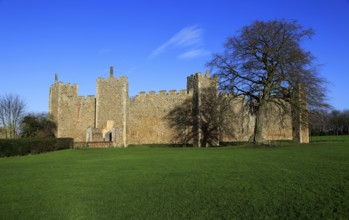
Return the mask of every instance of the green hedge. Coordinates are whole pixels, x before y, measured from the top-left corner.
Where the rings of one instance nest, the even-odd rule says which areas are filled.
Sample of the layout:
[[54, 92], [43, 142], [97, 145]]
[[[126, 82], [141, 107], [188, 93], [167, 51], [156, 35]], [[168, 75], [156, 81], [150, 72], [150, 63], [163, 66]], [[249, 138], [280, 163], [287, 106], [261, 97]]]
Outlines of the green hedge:
[[65, 149], [73, 148], [73, 143], [74, 143], [72, 138], [22, 138], [20, 139], [0, 139], [0, 157], [5, 157], [21, 155], [34, 154]]

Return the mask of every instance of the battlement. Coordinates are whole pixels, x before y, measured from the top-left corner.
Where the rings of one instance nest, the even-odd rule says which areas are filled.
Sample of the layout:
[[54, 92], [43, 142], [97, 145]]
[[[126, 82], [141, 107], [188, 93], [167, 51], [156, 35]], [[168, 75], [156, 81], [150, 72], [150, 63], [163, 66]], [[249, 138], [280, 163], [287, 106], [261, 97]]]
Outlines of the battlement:
[[203, 78], [207, 79], [214, 78], [218, 78], [218, 75], [214, 74], [215, 75], [211, 76], [209, 70], [206, 70], [206, 72], [204, 75], [202, 72], [198, 72], [187, 77], [188, 81], [190, 79], [196, 79]]
[[180, 91], [174, 90], [168, 90], [170, 91], [165, 90], [161, 90], [157, 92], [155, 91], [150, 91], [147, 93], [143, 91], [142, 92], [138, 92], [140, 93], [134, 97], [134, 99], [145, 98], [161, 97], [178, 96], [188, 96], [192, 95], [192, 94], [191, 90], [189, 93], [187, 90], [183, 89], [184, 90], [178, 90]]
[[129, 79], [125, 76], [122, 76], [118, 77], [110, 76], [112, 77], [102, 78], [104, 77], [99, 77], [97, 78], [97, 82], [108, 82], [112, 81], [123, 82], [127, 82], [128, 80]]
[[78, 85], [76, 83], [72, 84], [68, 82], [65, 83], [65, 82], [58, 81], [56, 82], [51, 86], [59, 85], [57, 86], [62, 86], [63, 88], [70, 89], [77, 89], [78, 87]]
[[64, 88], [69, 89], [78, 90], [78, 85], [74, 83], [75, 84], [71, 84], [68, 82], [69, 83], [64, 83], [63, 86]]
[[95, 96], [93, 95], [90, 95], [86, 96], [78, 96], [78, 99], [81, 101], [94, 101], [95, 100]]
[[205, 74], [204, 76], [201, 72], [196, 73], [187, 77], [187, 89], [188, 91], [192, 91], [192, 90], [196, 93], [202, 88], [206, 87], [217, 86], [218, 86], [218, 75], [214, 75], [212, 78], [208, 69]]
[[[201, 72], [197, 72], [197, 73], [191, 75], [186, 78], [189, 79], [196, 79], [204, 77], [206, 77], [206, 73], [204, 76]], [[210, 75], [208, 75], [208, 78], [210, 78]]]
[[51, 90], [53, 96], [55, 94], [59, 96], [65, 95], [69, 97], [77, 97], [78, 95], [78, 86], [77, 84], [73, 84], [60, 82], [56, 82], [51, 86]]

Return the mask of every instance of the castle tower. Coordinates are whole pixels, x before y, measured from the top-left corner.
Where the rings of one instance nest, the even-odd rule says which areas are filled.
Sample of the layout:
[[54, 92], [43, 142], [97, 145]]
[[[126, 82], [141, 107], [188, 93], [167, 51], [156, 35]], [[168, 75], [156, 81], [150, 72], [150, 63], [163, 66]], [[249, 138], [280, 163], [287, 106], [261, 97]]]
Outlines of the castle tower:
[[[193, 120], [194, 124], [193, 129], [193, 133], [197, 135], [196, 136], [193, 141], [194, 146], [203, 147], [207, 147], [205, 146], [201, 146], [202, 144], [202, 139], [203, 137], [201, 129], [200, 108], [201, 110], [201, 95], [204, 90], [209, 88], [213, 88], [214, 91], [218, 93], [218, 78], [217, 76], [211, 77], [209, 71], [206, 71], [206, 74], [204, 75], [200, 72], [195, 74], [188, 77], [187, 78], [187, 91], [193, 93]], [[218, 146], [219, 144], [220, 143], [215, 144]], [[217, 134], [218, 136], [218, 132], [217, 130]]]
[[57, 126], [57, 130], [55, 132], [55, 136], [57, 137], [61, 136], [58, 134], [60, 133], [58, 127], [59, 109], [60, 98], [60, 94], [62, 83], [61, 84], [58, 80], [58, 75], [56, 72], [55, 76], [55, 80], [53, 86], [52, 84], [50, 88], [49, 99], [49, 116], [51, 120], [55, 122]]
[[309, 138], [308, 117], [308, 110], [307, 97], [306, 90], [303, 85], [298, 85], [295, 89], [293, 95], [292, 117], [293, 136], [293, 140], [299, 143], [309, 143]]
[[127, 106], [128, 94], [128, 78], [123, 76], [119, 78], [114, 78], [114, 71], [113, 67], [110, 67], [110, 75], [107, 79], [99, 78], [97, 79], [96, 96], [96, 128], [98, 128], [104, 132], [105, 140], [113, 141], [115, 145], [126, 147], [127, 146], [126, 133]]
[[77, 121], [76, 115], [74, 111], [75, 104], [78, 96], [78, 88], [76, 84], [72, 85], [68, 83], [59, 82], [56, 76], [55, 82], [50, 88], [50, 92], [49, 113], [51, 118], [56, 124], [57, 128], [56, 133], [56, 137], [76, 137], [75, 132], [75, 125]]
[[54, 83], [50, 88], [49, 111], [51, 119], [55, 122], [57, 127], [56, 131], [55, 136], [59, 138], [62, 137], [73, 137], [75, 142], [85, 141], [86, 137], [86, 129], [89, 127], [94, 127], [95, 121], [95, 96], [89, 96], [85, 97], [81, 96], [78, 96], [78, 87], [76, 84], [64, 83], [58, 81], [58, 76], [56, 73]]

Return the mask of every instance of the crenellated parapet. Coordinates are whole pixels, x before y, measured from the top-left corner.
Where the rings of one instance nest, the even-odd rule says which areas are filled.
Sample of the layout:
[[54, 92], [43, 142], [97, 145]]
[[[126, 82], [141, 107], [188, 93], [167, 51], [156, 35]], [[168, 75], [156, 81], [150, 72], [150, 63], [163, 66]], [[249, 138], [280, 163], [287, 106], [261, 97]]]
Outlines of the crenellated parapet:
[[192, 74], [186, 78], [191, 78], [195, 79], [204, 78], [208, 79], [210, 78], [217, 78], [217, 75], [215, 75], [212, 77], [211, 76], [209, 71], [207, 69], [205, 74], [201, 73], [203, 72], [198, 72], [194, 74]]
[[60, 95], [63, 95], [63, 93], [68, 94], [66, 93], [77, 95], [78, 93], [78, 85], [76, 84], [66, 83], [58, 81], [51, 85], [50, 90], [54, 90], [52, 89], [58, 90], [60, 91]]
[[211, 76], [209, 71], [207, 70], [205, 74], [204, 74], [200, 72], [193, 74], [187, 77], [187, 89], [188, 91], [193, 90], [194, 92], [194, 93], [199, 91], [201, 89], [207, 87], [214, 86], [218, 88], [218, 75], [215, 75]]
[[98, 77], [97, 79], [97, 83], [100, 82], [111, 82], [126, 83], [128, 82], [128, 78], [125, 76], [116, 77], [112, 76], [113, 77], [102, 78], [104, 77]]
[[78, 100], [82, 102], [84, 101], [88, 102], [92, 102], [95, 101], [95, 96], [93, 95], [90, 95], [86, 96], [78, 96]]
[[77, 84], [72, 84], [72, 85], [69, 83], [63, 83], [60, 88], [61, 92], [61, 97], [64, 98], [76, 98], [78, 95], [78, 88]]
[[143, 91], [141, 92], [132, 99], [134, 100], [145, 99], [164, 98], [168, 98], [173, 97], [171, 98], [182, 97], [188, 97], [192, 96], [192, 92], [190, 90], [188, 93], [188, 91], [184, 89], [185, 90], [178, 90], [180, 91], [174, 90], [161, 90], [157, 92], [155, 91], [149, 91], [148, 93]]

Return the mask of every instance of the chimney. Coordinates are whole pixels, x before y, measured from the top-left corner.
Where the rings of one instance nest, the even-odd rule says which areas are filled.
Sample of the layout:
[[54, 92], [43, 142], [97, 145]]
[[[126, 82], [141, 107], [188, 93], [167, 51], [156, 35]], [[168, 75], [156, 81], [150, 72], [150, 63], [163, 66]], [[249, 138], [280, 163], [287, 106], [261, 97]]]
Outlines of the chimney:
[[110, 66], [110, 76], [111, 78], [114, 77], [114, 73], [113, 66]]

